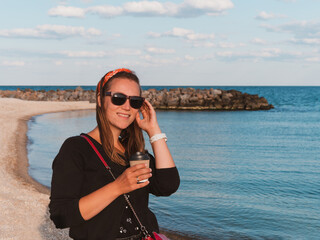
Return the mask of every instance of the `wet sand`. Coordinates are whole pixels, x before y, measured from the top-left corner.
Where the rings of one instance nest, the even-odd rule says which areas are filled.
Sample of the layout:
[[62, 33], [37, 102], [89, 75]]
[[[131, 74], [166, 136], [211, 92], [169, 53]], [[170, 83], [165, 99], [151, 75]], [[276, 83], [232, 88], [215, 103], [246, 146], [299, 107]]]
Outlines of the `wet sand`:
[[[25, 101], [17, 99], [0, 98], [0, 124], [1, 128], [0, 139], [0, 203], [0, 240], [26, 240], [49, 239], [62, 240], [69, 239], [67, 230], [56, 229], [49, 217], [48, 211], [49, 197], [49, 189], [36, 181], [28, 174], [27, 141], [27, 123], [32, 116], [48, 113], [57, 112], [78, 110], [91, 109], [95, 109], [95, 104], [87, 102], [51, 102]], [[166, 233], [172, 240], [177, 239], [193, 239], [174, 232], [168, 232], [164, 230], [162, 232]]]

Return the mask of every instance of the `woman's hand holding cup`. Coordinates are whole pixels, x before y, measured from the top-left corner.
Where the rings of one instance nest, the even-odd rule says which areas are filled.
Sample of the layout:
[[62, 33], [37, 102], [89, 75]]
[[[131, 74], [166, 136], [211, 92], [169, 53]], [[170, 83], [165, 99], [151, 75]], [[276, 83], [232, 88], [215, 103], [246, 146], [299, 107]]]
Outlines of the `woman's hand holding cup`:
[[137, 189], [142, 188], [148, 185], [149, 183], [148, 179], [152, 176], [151, 172], [152, 170], [144, 163], [140, 164], [137, 164], [128, 168], [116, 179], [114, 183], [118, 185], [119, 192], [119, 196], [125, 193], [128, 193]]

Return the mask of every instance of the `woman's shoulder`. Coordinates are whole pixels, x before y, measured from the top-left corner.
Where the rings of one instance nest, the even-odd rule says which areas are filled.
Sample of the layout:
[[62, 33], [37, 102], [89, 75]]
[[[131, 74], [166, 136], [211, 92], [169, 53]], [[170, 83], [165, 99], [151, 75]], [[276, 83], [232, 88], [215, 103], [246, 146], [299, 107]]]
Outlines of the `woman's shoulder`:
[[63, 143], [61, 147], [61, 150], [73, 149], [81, 150], [86, 149], [88, 144], [84, 138], [79, 135], [75, 136], [72, 136], [67, 138]]
[[79, 135], [75, 136], [68, 137], [64, 142], [63, 145], [71, 145], [69, 146], [76, 145], [83, 145], [84, 142], [85, 144], [84, 138]]
[[53, 167], [61, 166], [66, 167], [78, 166], [79, 168], [83, 168], [82, 167], [88, 154], [88, 150], [86, 146], [87, 143], [85, 141], [81, 136], [71, 136], [73, 137], [68, 137], [63, 143], [60, 149], [53, 162]]

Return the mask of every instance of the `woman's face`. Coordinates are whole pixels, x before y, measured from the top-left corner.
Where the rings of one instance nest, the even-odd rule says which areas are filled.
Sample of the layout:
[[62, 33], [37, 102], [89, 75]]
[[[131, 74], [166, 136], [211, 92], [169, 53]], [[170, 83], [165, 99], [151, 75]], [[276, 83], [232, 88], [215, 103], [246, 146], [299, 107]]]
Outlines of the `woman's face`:
[[[131, 107], [128, 99], [124, 104], [119, 106], [115, 105], [111, 102], [111, 96], [105, 96], [104, 99], [105, 110], [107, 118], [110, 124], [111, 130], [121, 131], [129, 126], [135, 119], [137, 113], [140, 109], [135, 109]], [[128, 96], [140, 96], [140, 89], [138, 84], [132, 80], [125, 78], [117, 78], [112, 81], [110, 88], [108, 92], [116, 93], [120, 93], [124, 94]]]

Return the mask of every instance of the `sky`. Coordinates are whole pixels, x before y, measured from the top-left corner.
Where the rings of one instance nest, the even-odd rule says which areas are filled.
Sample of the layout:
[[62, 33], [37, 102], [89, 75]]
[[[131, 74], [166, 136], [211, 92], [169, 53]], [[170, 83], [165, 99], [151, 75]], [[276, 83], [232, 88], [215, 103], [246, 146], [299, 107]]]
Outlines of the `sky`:
[[237, 86], [320, 86], [320, 0], [201, 0], [135, 1], [119, 0], [113, 1], [91, 0], [0, 0], [0, 85], [96, 85], [103, 75], [113, 69], [125, 67], [135, 71], [143, 85], [174, 85]]

